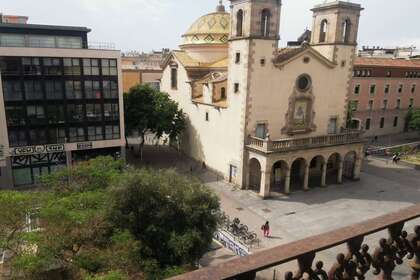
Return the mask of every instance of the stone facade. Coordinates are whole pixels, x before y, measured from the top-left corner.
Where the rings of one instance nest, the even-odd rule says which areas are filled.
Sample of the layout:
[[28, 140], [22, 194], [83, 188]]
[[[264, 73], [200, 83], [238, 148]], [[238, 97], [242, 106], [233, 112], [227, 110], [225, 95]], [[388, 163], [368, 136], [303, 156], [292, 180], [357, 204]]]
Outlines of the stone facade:
[[[319, 5], [314, 8], [314, 30], [319, 30], [321, 22], [326, 18], [329, 23], [325, 40], [321, 43], [315, 38], [296, 48], [278, 49], [281, 5], [279, 0], [245, 1], [231, 0], [230, 29], [226, 59], [212, 62], [210, 57], [203, 61], [199, 61], [187, 51], [173, 52], [164, 64], [164, 71], [162, 79], [162, 89], [178, 102], [188, 117], [188, 127], [182, 141], [183, 151], [193, 158], [205, 162], [207, 166], [223, 174], [226, 180], [243, 188], [256, 189], [264, 198], [277, 191], [289, 193], [301, 178], [301, 188], [308, 190], [314, 178], [320, 177], [320, 186], [326, 186], [328, 179], [326, 174], [337, 173], [330, 176], [341, 184], [343, 175], [358, 180], [360, 169], [363, 145], [358, 135], [340, 131], [345, 125], [349, 89], [356, 45], [358, 22], [361, 9], [360, 5], [350, 3], [336, 2]], [[222, 88], [217, 79], [206, 79], [214, 73], [226, 73], [227, 77], [225, 107], [215, 102], [221, 94]], [[203, 98], [197, 91], [213, 94], [213, 98]], [[349, 35], [343, 36], [344, 28]], [[344, 22], [352, 27], [345, 28]], [[320, 36], [315, 31], [313, 36]]]

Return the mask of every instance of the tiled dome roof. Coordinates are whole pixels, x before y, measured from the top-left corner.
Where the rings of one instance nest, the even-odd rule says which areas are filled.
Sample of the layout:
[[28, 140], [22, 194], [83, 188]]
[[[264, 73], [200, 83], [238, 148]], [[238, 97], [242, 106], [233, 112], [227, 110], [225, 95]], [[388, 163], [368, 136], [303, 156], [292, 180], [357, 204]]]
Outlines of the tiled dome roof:
[[190, 45], [213, 44], [226, 44], [228, 40], [230, 31], [230, 14], [226, 12], [222, 11], [217, 12], [208, 14], [199, 18], [198, 20], [194, 22], [188, 30], [183, 36], [183, 41], [182, 45]]

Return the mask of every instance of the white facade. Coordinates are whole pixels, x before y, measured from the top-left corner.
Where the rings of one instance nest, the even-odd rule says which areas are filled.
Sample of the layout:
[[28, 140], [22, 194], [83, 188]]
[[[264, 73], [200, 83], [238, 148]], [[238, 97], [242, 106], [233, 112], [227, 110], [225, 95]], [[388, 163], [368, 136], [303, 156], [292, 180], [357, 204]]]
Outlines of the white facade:
[[[320, 42], [320, 32], [315, 31], [310, 44], [305, 42], [300, 48], [278, 49], [281, 3], [276, 0], [254, 1], [232, 0], [228, 49], [225, 61], [198, 61], [186, 51], [173, 53], [166, 61], [162, 81], [162, 89], [178, 102], [188, 117], [188, 127], [182, 140], [182, 147], [184, 152], [222, 174], [229, 181], [244, 188], [257, 188], [263, 198], [269, 196], [277, 183], [282, 185], [282, 192], [289, 193], [295, 177], [302, 179], [303, 189], [309, 189], [311, 172], [321, 177], [320, 185], [326, 185], [328, 171], [334, 169], [339, 183], [343, 174], [358, 180], [363, 147], [357, 135], [353, 138], [339, 132], [345, 125], [347, 113], [346, 107], [355, 51], [359, 16], [361, 9], [360, 5], [338, 2], [324, 4], [314, 7], [314, 30], [320, 30], [322, 21], [329, 21], [325, 36]], [[220, 73], [227, 75], [226, 82], [216, 78], [210, 73]], [[205, 98], [209, 90], [214, 98]], [[302, 158], [301, 168], [295, 163]], [[345, 28], [344, 21], [348, 21], [350, 28]], [[343, 36], [344, 28], [350, 35]]]

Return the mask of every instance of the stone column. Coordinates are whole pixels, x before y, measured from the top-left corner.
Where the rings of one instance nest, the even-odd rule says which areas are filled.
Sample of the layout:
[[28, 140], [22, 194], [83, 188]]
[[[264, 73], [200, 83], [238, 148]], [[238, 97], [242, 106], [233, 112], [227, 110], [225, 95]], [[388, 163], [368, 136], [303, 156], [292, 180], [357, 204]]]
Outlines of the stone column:
[[290, 194], [290, 182], [291, 170], [289, 167], [286, 171], [285, 182], [285, 194]]
[[304, 182], [303, 187], [304, 191], [309, 191], [309, 181], [310, 165], [308, 164], [305, 165]]
[[270, 195], [271, 174], [271, 172], [269, 171], [262, 171], [261, 178], [260, 196], [265, 199], [266, 197], [267, 199]]
[[72, 165], [72, 152], [70, 151], [66, 151], [66, 163], [67, 167], [71, 167]]
[[353, 174], [353, 179], [356, 180], [360, 180], [360, 176], [362, 163], [362, 157], [358, 156], [357, 156], [355, 160], [355, 164]]
[[340, 160], [339, 162], [338, 173], [337, 182], [338, 184], [342, 184], [343, 182], [343, 172], [344, 164], [343, 160]]
[[321, 187], [325, 187], [327, 186], [326, 182], [327, 170], [327, 163], [323, 163], [322, 166], [322, 172], [321, 183]]

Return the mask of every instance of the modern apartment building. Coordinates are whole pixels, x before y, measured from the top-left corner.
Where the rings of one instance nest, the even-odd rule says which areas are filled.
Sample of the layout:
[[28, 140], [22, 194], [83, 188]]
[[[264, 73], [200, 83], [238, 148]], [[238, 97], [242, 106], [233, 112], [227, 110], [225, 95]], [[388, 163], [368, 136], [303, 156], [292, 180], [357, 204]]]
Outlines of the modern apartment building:
[[123, 113], [121, 58], [120, 51], [89, 49], [87, 35], [90, 30], [84, 27], [55, 26], [18, 23], [0, 23], [0, 178], [0, 188], [7, 188], [32, 185], [37, 183], [39, 176], [72, 164], [80, 160], [85, 160], [98, 155], [112, 155], [118, 157], [125, 157], [125, 143]]
[[416, 109], [420, 108], [420, 59], [406, 59], [375, 57], [358, 57], [355, 61], [350, 97], [351, 106], [354, 110], [352, 118], [354, 127], [362, 128], [366, 131], [364, 136], [371, 137], [401, 133], [407, 130], [408, 126], [406, 119], [408, 112], [410, 108]]

